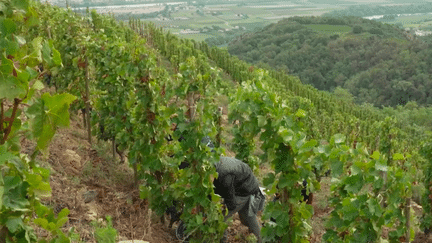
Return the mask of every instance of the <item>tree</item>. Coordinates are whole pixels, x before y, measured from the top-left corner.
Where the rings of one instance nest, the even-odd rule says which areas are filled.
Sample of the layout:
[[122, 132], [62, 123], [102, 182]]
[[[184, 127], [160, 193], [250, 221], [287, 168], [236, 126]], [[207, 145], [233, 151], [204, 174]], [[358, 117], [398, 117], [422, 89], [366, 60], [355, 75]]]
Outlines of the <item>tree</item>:
[[355, 27], [354, 25], [352, 32], [355, 34], [359, 34], [363, 32], [363, 28], [361, 26], [357, 25]]
[[354, 99], [353, 95], [346, 89], [343, 88], [339, 86], [334, 90], [335, 97], [336, 96], [342, 100], [344, 100], [348, 102], [349, 103], [353, 103]]

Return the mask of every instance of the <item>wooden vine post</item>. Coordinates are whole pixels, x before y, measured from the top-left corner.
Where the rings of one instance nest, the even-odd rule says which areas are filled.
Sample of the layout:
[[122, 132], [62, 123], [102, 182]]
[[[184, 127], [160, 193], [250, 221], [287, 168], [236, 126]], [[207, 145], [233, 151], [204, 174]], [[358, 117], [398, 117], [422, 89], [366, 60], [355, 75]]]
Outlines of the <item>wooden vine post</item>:
[[220, 147], [221, 146], [222, 128], [222, 121], [223, 107], [219, 107], [217, 113], [217, 126], [218, 132], [216, 136], [216, 147]]
[[[12, 131], [12, 127], [18, 111], [18, 107], [22, 100], [17, 98], [14, 99], [14, 102], [12, 110], [12, 114], [9, 118], [5, 117], [4, 106], [4, 98], [2, 98], [0, 103], [1, 107], [0, 122], [0, 135], [1, 133], [0, 140], [0, 145], [1, 145], [5, 144], [11, 131]], [[8, 122], [8, 123], [7, 127], [4, 127], [3, 124], [4, 122]]]
[[3, 139], [3, 133], [4, 135], [3, 127], [4, 113], [4, 109], [3, 104], [4, 98], [3, 98], [1, 99], [0, 100], [0, 143], [3, 144], [4, 144]]
[[[23, 99], [15, 98], [14, 101], [12, 111], [10, 118], [5, 117], [4, 106], [3, 108], [4, 103], [4, 99], [1, 99], [1, 103], [0, 101], [1, 107], [0, 126], [0, 130], [2, 137], [0, 137], [0, 145], [1, 145], [5, 144], [11, 131], [12, 131], [12, 127], [18, 111], [18, 107], [21, 103]], [[8, 122], [8, 123], [7, 127], [3, 127], [3, 122]]]
[[87, 125], [88, 139], [91, 148], [92, 146], [91, 129], [91, 125], [90, 118], [91, 120], [90, 111], [90, 103], [89, 84], [89, 68], [88, 57], [86, 56], [85, 60], [86, 64], [85, 69], [86, 67], [85, 87], [86, 92], [85, 99], [85, 111], [87, 119], [85, 119]]
[[411, 199], [409, 198], [407, 198], [406, 201], [405, 213], [406, 217], [406, 242], [410, 243], [410, 209]]
[[48, 38], [51, 39], [52, 39], [51, 35], [50, 26], [47, 27]]
[[192, 119], [193, 121], [195, 111], [194, 110], [194, 94], [193, 92], [189, 92], [187, 97], [188, 103], [189, 110], [188, 108], [188, 114], [187, 114], [189, 118], [190, 122], [192, 122]]
[[116, 153], [115, 155], [116, 151], [115, 136], [113, 136], [112, 139], [112, 153], [113, 161], [117, 160], [116, 159]]
[[83, 113], [82, 111], [82, 116], [83, 128], [86, 128], [87, 124], [86, 119], [86, 113], [85, 108]]

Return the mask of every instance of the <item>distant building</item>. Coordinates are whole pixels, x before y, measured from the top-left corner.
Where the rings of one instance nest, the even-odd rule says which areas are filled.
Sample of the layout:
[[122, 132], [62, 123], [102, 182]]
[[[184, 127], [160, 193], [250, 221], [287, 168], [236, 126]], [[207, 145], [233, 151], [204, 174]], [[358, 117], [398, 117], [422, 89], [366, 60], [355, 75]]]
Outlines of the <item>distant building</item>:
[[432, 31], [415, 30], [415, 35], [420, 36], [424, 36], [431, 35], [432, 33]]
[[199, 34], [200, 32], [200, 31], [188, 29], [184, 29], [186, 30], [182, 30], [181, 29], [180, 34]]

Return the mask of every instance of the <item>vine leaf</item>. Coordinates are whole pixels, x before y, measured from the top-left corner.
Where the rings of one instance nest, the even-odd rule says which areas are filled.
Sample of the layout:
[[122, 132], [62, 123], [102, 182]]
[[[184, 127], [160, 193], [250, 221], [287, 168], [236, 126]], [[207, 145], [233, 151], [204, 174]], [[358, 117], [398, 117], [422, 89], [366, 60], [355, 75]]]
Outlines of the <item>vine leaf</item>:
[[32, 47], [33, 47], [33, 51], [30, 56], [30, 57], [34, 62], [41, 63], [42, 61], [42, 51], [41, 53], [42, 45], [42, 41], [43, 41], [42, 37], [38, 37], [34, 39], [33, 39], [31, 43]]
[[42, 48], [42, 53], [43, 59], [47, 62], [48, 66], [57, 66], [62, 64], [61, 56], [59, 52], [54, 48], [53, 47], [52, 41], [44, 43], [44, 44]]
[[[380, 163], [382, 162], [378, 160], [379, 161], [376, 161], [375, 165], [375, 169], [381, 171], [388, 171], [388, 168], [386, 164], [384, 163]], [[386, 161], [381, 161], [383, 162], [384, 162]]]
[[275, 174], [273, 173], [269, 173], [266, 175], [265, 176], [263, 180], [263, 184], [264, 186], [268, 186], [273, 184], [275, 180]]
[[14, 36], [16, 41], [20, 46], [21, 44], [21, 46], [26, 44], [26, 42], [25, 38], [17, 35]]
[[344, 142], [345, 140], [345, 136], [342, 134], [336, 134], [333, 136], [334, 142], [335, 144], [339, 144]]
[[347, 191], [352, 193], [355, 194], [359, 192], [363, 186], [364, 182], [362, 176], [357, 174], [358, 175], [353, 175], [349, 177], [345, 180], [345, 188]]
[[334, 160], [336, 161], [332, 161], [330, 165], [332, 173], [332, 174], [334, 177], [338, 177], [343, 174], [343, 162], [339, 160]]
[[263, 127], [266, 123], [266, 117], [261, 115], [259, 115], [257, 116], [258, 120], [258, 125], [259, 127]]
[[12, 34], [16, 31], [17, 27], [15, 22], [11, 19], [9, 18], [7, 18], [2, 21], [1, 20], [0, 26], [0, 30], [3, 35], [7, 35]]
[[16, 231], [24, 226], [23, 223], [22, 219], [19, 217], [12, 217], [14, 218], [9, 218], [6, 223], [7, 228], [13, 233], [18, 232]]
[[394, 155], [393, 153], [393, 160], [404, 160], [405, 159], [403, 155], [399, 153], [395, 153]]
[[[13, 65], [13, 61], [5, 57], [5, 55], [2, 55], [1, 57], [0, 72], [5, 73], [12, 73], [14, 67]], [[0, 47], [3, 47], [1, 44]], [[0, 90], [4, 90], [5, 89], [0, 89]]]
[[21, 181], [20, 177], [16, 176], [5, 176], [4, 179], [4, 189], [3, 206], [10, 208], [14, 211], [28, 211], [27, 206], [29, 205], [29, 201], [26, 198], [28, 186], [28, 183]]
[[[15, 157], [12, 153], [6, 151], [6, 146], [0, 146], [0, 165], [4, 164], [5, 162], [10, 160]], [[1, 204], [1, 199], [0, 202]], [[1, 180], [1, 176], [0, 178]]]
[[353, 205], [355, 202], [356, 201], [349, 198], [345, 198], [342, 203], [343, 207], [341, 213], [342, 211], [342, 216], [344, 220], [349, 221], [354, 221], [355, 219], [359, 214], [359, 209]]
[[10, 76], [1, 81], [0, 84], [0, 99], [5, 98], [9, 100], [13, 100], [16, 97], [21, 97], [25, 95], [27, 88], [27, 87], [20, 82], [16, 77]]
[[312, 139], [313, 140], [310, 140], [303, 144], [301, 146], [299, 153], [304, 153], [312, 150], [317, 146], [318, 142], [316, 140]]
[[27, 11], [29, 7], [29, 2], [27, 1], [15, 0], [11, 1], [13, 2], [13, 6], [14, 6], [18, 9], [26, 10]]
[[69, 105], [77, 98], [74, 96], [66, 93], [52, 96], [48, 93], [45, 93], [42, 97], [35, 102], [28, 110], [28, 114], [35, 116], [32, 125], [32, 131], [34, 136], [38, 138], [37, 143], [38, 149], [44, 149], [52, 138], [58, 126], [62, 126], [64, 127], [69, 126], [69, 115], [68, 111]]
[[295, 114], [296, 117], [298, 117], [302, 118], [306, 116], [306, 111], [301, 109], [299, 109]]
[[67, 217], [69, 215], [70, 211], [68, 208], [64, 208], [58, 213], [58, 217], [59, 219], [62, 218]]
[[372, 155], [371, 156], [372, 159], [378, 160], [380, 156], [380, 155], [379, 151], [374, 151]]
[[48, 220], [43, 218], [38, 218], [34, 220], [34, 223], [46, 229], [48, 225]]

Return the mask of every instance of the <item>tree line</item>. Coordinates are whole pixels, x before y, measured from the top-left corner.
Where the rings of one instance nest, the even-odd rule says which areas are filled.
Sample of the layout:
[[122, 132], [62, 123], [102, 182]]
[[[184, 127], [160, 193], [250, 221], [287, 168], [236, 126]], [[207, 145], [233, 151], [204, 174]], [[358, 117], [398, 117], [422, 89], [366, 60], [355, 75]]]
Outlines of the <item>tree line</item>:
[[[355, 17], [332, 18], [328, 17], [293, 17], [268, 26], [261, 31], [254, 34], [245, 36], [230, 43], [228, 50], [230, 54], [237, 55], [241, 60], [274, 68], [299, 77], [303, 83], [312, 85], [321, 90], [332, 91], [339, 87], [346, 89], [354, 96], [354, 101], [359, 104], [370, 103], [378, 107], [404, 105], [410, 101], [415, 101], [422, 106], [432, 104], [432, 82], [431, 78], [432, 50], [428, 44], [420, 40], [409, 41], [403, 31], [390, 25]], [[327, 32], [316, 30], [317, 25], [350, 26], [353, 30], [346, 32]], [[315, 29], [310, 29], [313, 23]]]

